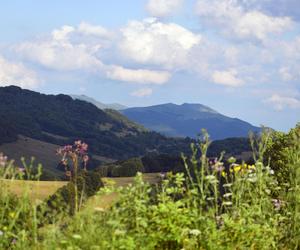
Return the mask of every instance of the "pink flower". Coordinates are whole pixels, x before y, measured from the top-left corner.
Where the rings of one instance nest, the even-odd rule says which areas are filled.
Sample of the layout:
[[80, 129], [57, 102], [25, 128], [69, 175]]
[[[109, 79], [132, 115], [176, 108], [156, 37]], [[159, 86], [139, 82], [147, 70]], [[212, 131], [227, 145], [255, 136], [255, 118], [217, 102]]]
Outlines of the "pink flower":
[[84, 155], [83, 158], [83, 162], [86, 163], [89, 161], [89, 156], [88, 155]]
[[25, 168], [21, 167], [19, 167], [18, 170], [19, 172], [24, 173], [25, 172]]

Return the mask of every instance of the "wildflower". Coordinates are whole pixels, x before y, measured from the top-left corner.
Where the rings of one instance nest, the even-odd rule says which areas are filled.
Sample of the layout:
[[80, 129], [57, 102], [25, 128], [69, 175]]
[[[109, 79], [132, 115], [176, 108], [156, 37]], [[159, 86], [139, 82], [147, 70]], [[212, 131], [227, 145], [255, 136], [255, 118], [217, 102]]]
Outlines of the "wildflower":
[[226, 201], [222, 203], [224, 206], [231, 206], [232, 204], [232, 202], [228, 201]]
[[207, 175], [205, 178], [205, 179], [210, 181], [215, 180], [215, 176], [213, 175]]
[[232, 164], [236, 162], [236, 159], [234, 157], [230, 157], [227, 161]]
[[95, 207], [94, 210], [98, 212], [105, 212], [104, 208], [100, 207]]
[[221, 174], [223, 177], [226, 177], [226, 172], [224, 171], [222, 171]]
[[7, 156], [4, 156], [3, 153], [0, 153], [0, 167], [5, 167], [5, 166], [7, 163]]
[[193, 229], [189, 231], [190, 234], [194, 236], [197, 236], [201, 234], [201, 232], [197, 229]]
[[222, 196], [226, 198], [227, 198], [233, 195], [231, 194], [233, 193], [227, 193]]
[[116, 235], [124, 235], [126, 232], [127, 231], [116, 229], [114, 233]]
[[9, 215], [12, 219], [13, 218], [15, 217], [15, 213], [14, 212], [10, 212]]
[[240, 165], [236, 165], [238, 166], [234, 166], [233, 170], [234, 172], [238, 172], [242, 169]]
[[281, 200], [277, 199], [273, 199], [272, 202], [273, 200], [273, 204], [276, 211], [280, 210], [281, 206], [282, 208], [283, 202]]
[[218, 228], [222, 227], [224, 225], [224, 221], [222, 217], [220, 216], [216, 216], [216, 220]]
[[18, 172], [23, 173], [25, 172], [25, 168], [23, 167], [19, 167], [18, 170]]
[[77, 234], [75, 234], [72, 236], [75, 240], [76, 239], [80, 240], [82, 238], [81, 235]]

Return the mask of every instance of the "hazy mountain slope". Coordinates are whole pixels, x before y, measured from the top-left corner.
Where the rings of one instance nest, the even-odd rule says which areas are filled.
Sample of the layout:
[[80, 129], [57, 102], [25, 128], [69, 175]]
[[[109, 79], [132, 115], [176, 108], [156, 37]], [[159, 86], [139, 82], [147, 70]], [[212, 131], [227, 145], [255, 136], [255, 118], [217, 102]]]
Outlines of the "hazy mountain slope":
[[139, 126], [135, 126], [133, 122], [129, 123], [127, 118], [122, 118], [121, 114], [113, 115], [97, 108], [95, 105], [84, 101], [74, 100], [70, 97], [65, 95], [46, 95], [12, 86], [0, 88], [0, 136], [0, 143], [16, 141], [19, 135], [59, 145], [70, 143], [77, 139], [85, 140], [90, 146], [91, 151], [95, 154], [114, 159], [122, 159], [142, 155], [148, 152], [157, 151], [167, 153], [178, 153], [181, 151], [187, 151], [189, 142], [182, 140], [167, 138], [159, 134], [152, 132], [147, 132]]
[[192, 137], [196, 137], [201, 132], [201, 128], [207, 129], [212, 139], [217, 140], [232, 137], [247, 137], [249, 131], [259, 131], [261, 129], [239, 119], [227, 117], [206, 106], [199, 104], [187, 104], [187, 103], [180, 105], [170, 103], [166, 104], [145, 107], [129, 108], [121, 111], [125, 116], [134, 121], [141, 124], [147, 128], [164, 134], [170, 136], [176, 136], [183, 137], [187, 136]]
[[100, 109], [108, 109], [119, 110], [126, 109], [127, 107], [123, 105], [117, 103], [105, 104], [94, 99], [85, 95], [69, 95], [74, 99], [76, 99], [88, 102], [93, 104]]

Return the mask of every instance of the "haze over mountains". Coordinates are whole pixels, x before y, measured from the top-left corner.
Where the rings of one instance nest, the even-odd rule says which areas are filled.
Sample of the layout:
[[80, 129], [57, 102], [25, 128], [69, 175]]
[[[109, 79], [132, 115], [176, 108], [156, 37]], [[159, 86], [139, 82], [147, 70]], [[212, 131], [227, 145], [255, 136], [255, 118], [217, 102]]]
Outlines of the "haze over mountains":
[[[176, 154], [189, 149], [189, 141], [169, 138], [155, 132], [146, 131], [143, 127], [132, 122], [116, 111], [112, 110], [101, 110], [94, 105], [85, 101], [73, 100], [69, 95], [47, 95], [19, 88], [14, 86], [0, 88], [0, 144], [11, 143], [19, 141], [24, 145], [23, 141], [32, 139], [40, 141], [35, 143], [36, 145], [40, 142], [50, 143], [54, 145], [63, 145], [70, 144], [79, 139], [83, 140], [89, 144], [91, 153], [98, 159], [101, 157], [116, 159], [125, 159], [146, 154], [148, 152], [154, 152]], [[7, 147], [3, 146], [2, 151], [6, 153], [5, 149], [10, 148], [10, 151], [14, 151], [14, 147]], [[21, 151], [19, 155], [15, 155], [16, 158], [23, 156]], [[20, 151], [17, 146], [15, 151]]]
[[207, 106], [200, 104], [195, 104], [185, 103], [181, 105], [170, 103], [157, 105], [146, 107], [138, 107], [126, 108], [126, 106], [119, 104], [104, 104], [84, 95], [72, 95], [72, 98], [86, 101], [95, 105], [101, 109], [112, 109], [117, 110], [120, 112], [130, 120], [142, 125], [147, 129], [158, 132], [167, 136], [176, 137], [187, 137], [196, 138], [201, 131], [202, 127], [206, 129], [210, 135], [211, 139], [216, 140], [234, 137], [247, 137], [250, 131], [254, 132], [258, 132], [262, 129], [237, 118], [232, 118], [221, 114]]
[[76, 99], [88, 102], [93, 104], [100, 109], [110, 109], [119, 110], [126, 109], [127, 107], [118, 103], [105, 104], [92, 98], [85, 95], [69, 95], [74, 99]]
[[[91, 163], [95, 167], [102, 163], [148, 155], [159, 155], [180, 156], [181, 153], [190, 154], [190, 144], [195, 141], [189, 138], [177, 138], [167, 137], [159, 133], [145, 129], [142, 125], [136, 123], [116, 110], [110, 109], [101, 110], [93, 104], [86, 101], [76, 100], [67, 95], [47, 95], [13, 86], [0, 87], [0, 151], [17, 161], [24, 155], [27, 160], [32, 156], [36, 157], [36, 161], [42, 163], [48, 174], [58, 176], [56, 167], [60, 160], [55, 154], [55, 149], [62, 145], [71, 144], [76, 140], [80, 139], [89, 144], [89, 151], [92, 157]], [[224, 117], [211, 109], [202, 105], [194, 105], [186, 104], [182, 105], [166, 104], [145, 108], [132, 108], [123, 110], [124, 114], [140, 114], [133, 117], [158, 124], [164, 123], [181, 131], [175, 123], [182, 125], [182, 129], [195, 129], [198, 133], [203, 125], [197, 122], [206, 120], [221, 124], [228, 122], [228, 129], [237, 124], [241, 124], [241, 135], [247, 135], [246, 130], [251, 127], [242, 121]], [[231, 155], [239, 155], [250, 150], [248, 138], [231, 138], [226, 140], [214, 141], [209, 150], [210, 156], [218, 156], [224, 150]], [[194, 127], [186, 127], [185, 126], [195, 120]]]
[[156, 131], [168, 136], [179, 137], [186, 137], [186, 136], [194, 138], [200, 133], [202, 128], [205, 128], [208, 132], [213, 140], [223, 139], [233, 137], [247, 137], [249, 132], [250, 131], [257, 132], [261, 130], [259, 127], [256, 127], [240, 119], [227, 117], [208, 107], [201, 104], [193, 104], [185, 103], [181, 105], [172, 104], [172, 103], [165, 104], [146, 107], [129, 108], [121, 111], [121, 113], [128, 117], [129, 119], [142, 125], [151, 130]]

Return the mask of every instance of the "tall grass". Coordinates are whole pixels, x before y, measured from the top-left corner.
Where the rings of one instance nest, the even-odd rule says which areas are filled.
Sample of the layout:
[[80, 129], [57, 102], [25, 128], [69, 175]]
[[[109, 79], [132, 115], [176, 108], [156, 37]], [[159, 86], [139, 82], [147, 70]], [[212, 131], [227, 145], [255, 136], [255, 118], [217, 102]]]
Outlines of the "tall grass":
[[[6, 231], [2, 230], [1, 246], [19, 249], [149, 249], [271, 249], [300, 249], [300, 138], [295, 136], [293, 146], [287, 148], [285, 153], [289, 160], [286, 164], [289, 171], [289, 178], [285, 188], [280, 187], [272, 169], [272, 161], [265, 165], [264, 153], [270, 139], [268, 134], [263, 134], [259, 139], [252, 137], [252, 141], [255, 163], [251, 165], [244, 163], [237, 165], [233, 157], [225, 161], [222, 156], [218, 159], [210, 159], [205, 155], [210, 144], [209, 137], [205, 134], [203, 140], [197, 144], [192, 146], [193, 156], [189, 159], [184, 157], [186, 172], [182, 173], [162, 175], [160, 184], [152, 185], [143, 181], [142, 174], [137, 175], [133, 184], [125, 187], [106, 187], [101, 189], [97, 196], [109, 193], [114, 193], [116, 197], [115, 203], [108, 209], [103, 209], [99, 207], [83, 207], [74, 217], [64, 218], [51, 225], [44, 225], [40, 229], [36, 208], [25, 197], [14, 204], [14, 208], [1, 206], [1, 225], [8, 225]], [[9, 213], [13, 211], [18, 218], [25, 218], [18, 216], [24, 212], [26, 219], [20, 224], [16, 224]], [[5, 197], [10, 195], [7, 189], [1, 196], [1, 202], [5, 203]]]

